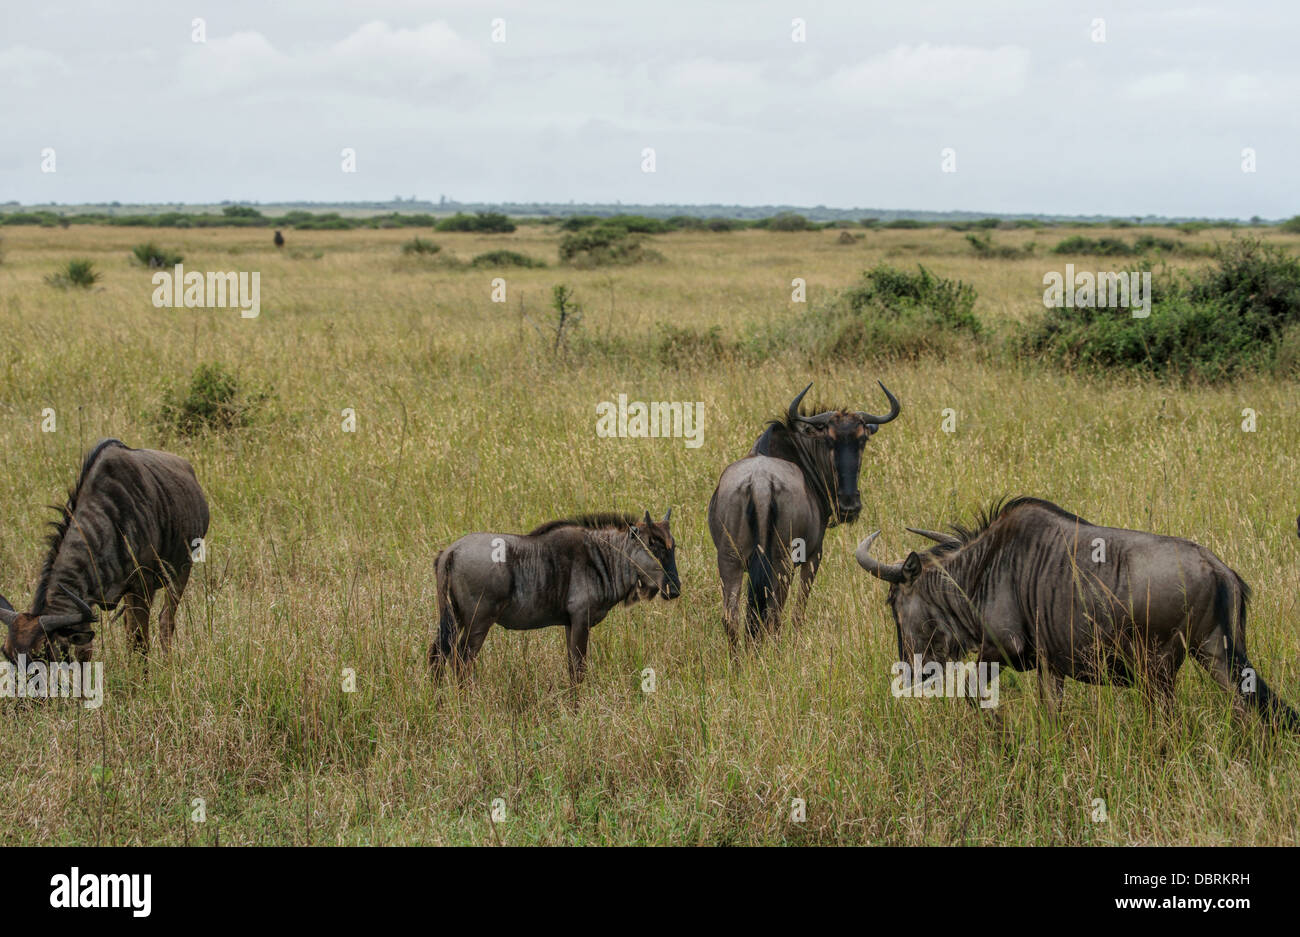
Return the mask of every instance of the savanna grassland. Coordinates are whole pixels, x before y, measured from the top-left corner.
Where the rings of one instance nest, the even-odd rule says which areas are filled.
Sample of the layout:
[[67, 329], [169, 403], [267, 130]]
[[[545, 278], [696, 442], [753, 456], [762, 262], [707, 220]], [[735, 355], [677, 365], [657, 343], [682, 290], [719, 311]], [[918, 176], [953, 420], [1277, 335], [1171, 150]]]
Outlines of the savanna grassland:
[[[0, 840], [6, 844], [1293, 844], [1300, 840], [1300, 743], [1233, 720], [1227, 699], [1192, 662], [1183, 667], [1174, 719], [1149, 721], [1136, 691], [1069, 684], [1060, 724], [1040, 720], [1033, 675], [1003, 675], [1001, 701], [1007, 737], [963, 700], [895, 700], [888, 691], [896, 644], [883, 586], [852, 561], [858, 539], [881, 527], [880, 555], [897, 560], [923, 544], [902, 526], [942, 527], [1005, 495], [1036, 494], [1096, 522], [1186, 536], [1214, 550], [1255, 588], [1247, 645], [1264, 678], [1292, 703], [1300, 702], [1300, 544], [1296, 537], [1300, 384], [1270, 376], [1203, 385], [1070, 372], [1004, 351], [1013, 328], [1041, 316], [1044, 271], [1130, 269], [1121, 259], [1046, 254], [1070, 230], [996, 232], [1000, 244], [1040, 243], [1034, 256], [981, 258], [955, 230], [876, 230], [839, 244], [836, 231], [672, 233], [648, 241], [662, 261], [580, 270], [557, 265], [558, 232], [534, 225], [509, 235], [423, 234], [443, 247], [435, 256], [401, 253], [413, 231], [290, 231], [280, 252], [265, 229], [154, 230], [5, 227], [0, 252], [0, 591], [26, 609], [44, 554], [45, 526], [96, 438], [176, 452], [192, 462], [213, 508], [207, 559], [190, 580], [171, 656], [155, 651], [147, 673], [131, 658], [120, 621], [101, 627], [95, 646], [108, 683], [104, 706], [0, 699]], [[589, 673], [575, 712], [568, 699], [562, 630], [490, 634], [468, 687], [430, 685], [424, 657], [436, 626], [434, 556], [467, 530], [519, 531], [582, 509], [664, 512], [671, 505], [684, 595], [616, 610], [592, 634]], [[810, 379], [817, 403], [884, 412], [880, 378], [902, 399], [902, 415], [869, 442], [862, 469], [863, 519], [831, 532], [805, 624], [733, 665], [726, 650], [706, 507], [718, 475]], [[972, 283], [987, 335], [931, 354], [813, 359], [802, 349], [745, 354], [746, 341], [807, 314], [881, 261]], [[261, 316], [243, 320], [235, 309], [155, 309], [149, 270], [130, 262], [131, 247], [148, 239], [182, 254], [187, 269], [261, 271]], [[249, 401], [244, 425], [186, 436], [160, 414], [198, 365], [217, 363], [236, 376]], [[702, 401], [703, 441], [597, 438], [595, 406], [622, 393], [632, 400]], [[556, 283], [571, 287], [583, 317], [557, 356], [548, 305]], [[91, 289], [55, 289], [44, 278], [73, 256], [90, 258], [104, 277]], [[548, 262], [546, 269], [495, 269], [453, 264], [502, 247]], [[676, 355], [664, 327], [717, 330], [721, 350]], [[1173, 237], [1201, 246], [1230, 236], [1210, 231]], [[808, 282], [807, 304], [790, 302], [794, 277]], [[507, 303], [490, 301], [494, 276], [507, 279]], [[1271, 233], [1266, 240], [1300, 250], [1300, 236]], [[1257, 412], [1257, 431], [1242, 432], [1243, 408]], [[56, 411], [57, 432], [40, 431], [45, 408]], [[806, 821], [791, 822], [792, 799], [806, 801]], [[206, 823], [191, 821], [194, 798], [206, 801]], [[356, 433], [343, 433], [343, 409], [356, 411]], [[488, 821], [498, 797], [508, 819]]]

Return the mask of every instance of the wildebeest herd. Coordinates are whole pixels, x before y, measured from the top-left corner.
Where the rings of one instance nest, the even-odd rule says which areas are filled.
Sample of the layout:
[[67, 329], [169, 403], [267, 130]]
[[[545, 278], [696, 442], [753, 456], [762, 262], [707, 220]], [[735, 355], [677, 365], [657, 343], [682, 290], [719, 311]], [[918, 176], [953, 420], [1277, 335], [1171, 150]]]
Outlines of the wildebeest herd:
[[[993, 505], [971, 528], [954, 523], [949, 534], [908, 527], [936, 545], [891, 564], [871, 555], [879, 530], [860, 542], [855, 557], [864, 570], [890, 585], [886, 602], [894, 617], [899, 659], [946, 665], [977, 654], [979, 662], [1037, 672], [1040, 697], [1054, 713], [1060, 706], [1065, 678], [1140, 687], [1155, 705], [1171, 703], [1178, 669], [1190, 653], [1231, 696], [1237, 714], [1252, 706], [1274, 727], [1300, 731], [1300, 716], [1269, 690], [1247, 658], [1245, 624], [1250, 591], [1243, 579], [1210, 551], [1184, 539], [1092, 524], [1044, 499], [1020, 498]], [[60, 514], [28, 613], [19, 613], [0, 595], [0, 621], [8, 627], [2, 650], [9, 662], [90, 660], [98, 612], [120, 609], [136, 652], [148, 656], [150, 608], [157, 591], [165, 593], [158, 634], [163, 651], [170, 647], [178, 606], [209, 523], [208, 505], [189, 463], [167, 452], [132, 449], [114, 438], [93, 446]], [[527, 534], [469, 533], [438, 554], [435, 565], [438, 623], [427, 661], [436, 680], [449, 664], [464, 680], [493, 623], [514, 631], [564, 626], [571, 686], [575, 692], [584, 675], [589, 631], [620, 604], [682, 595], [669, 509], [662, 520], [615, 513], [587, 514], [546, 522]], [[881, 384], [891, 409], [883, 416], [843, 408], [805, 416], [800, 409], [811, 383], [763, 431], [747, 455], [724, 468], [707, 510], [721, 584], [724, 630], [733, 656], [777, 633], [797, 566], [800, 583], [792, 619], [797, 625], [819, 569], [827, 527], [854, 522], [863, 510], [858, 481], [864, 447], [881, 426], [899, 418], [901, 403]], [[740, 630], [740, 594], [747, 580], [745, 630]]]

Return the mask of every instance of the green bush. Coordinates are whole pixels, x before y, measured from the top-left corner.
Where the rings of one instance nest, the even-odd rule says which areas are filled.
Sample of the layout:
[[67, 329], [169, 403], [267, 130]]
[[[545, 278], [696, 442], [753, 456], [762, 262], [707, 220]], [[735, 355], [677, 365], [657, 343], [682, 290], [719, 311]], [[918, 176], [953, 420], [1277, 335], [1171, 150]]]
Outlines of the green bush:
[[1130, 256], [1135, 253], [1134, 248], [1121, 239], [1112, 237], [1106, 237], [1095, 239], [1079, 235], [1074, 235], [1059, 242], [1051, 251], [1056, 254], [1082, 254], [1106, 256]]
[[768, 230], [782, 232], [793, 232], [815, 230], [817, 226], [809, 221], [805, 216], [790, 212], [782, 212], [766, 220], [765, 226]]
[[699, 366], [714, 363], [728, 356], [734, 349], [723, 340], [719, 326], [713, 326], [705, 331], [688, 326], [680, 327], [667, 323], [660, 323], [656, 328], [654, 340], [655, 353], [660, 363], [667, 367]]
[[1300, 233], [1300, 215], [1297, 215], [1279, 225], [1280, 230], [1289, 233]]
[[410, 255], [414, 254], [419, 255], [432, 255], [438, 253], [442, 248], [434, 242], [425, 240], [417, 236], [403, 244], [401, 249], [403, 254]]
[[1217, 381], [1254, 371], [1285, 370], [1297, 355], [1296, 327], [1300, 325], [1300, 261], [1280, 249], [1249, 238], [1232, 241], [1216, 250], [1217, 266], [1155, 292], [1148, 318], [1133, 318], [1131, 309], [1100, 307], [1051, 308], [1023, 337], [1024, 350], [1065, 366], [1089, 369], [1126, 369], [1161, 376]]
[[518, 252], [507, 250], [497, 250], [476, 255], [471, 262], [472, 267], [507, 267], [540, 268], [547, 267], [544, 262]]
[[936, 276], [921, 266], [913, 274], [882, 264], [864, 274], [861, 282], [839, 293], [832, 301], [771, 329], [758, 331], [741, 344], [743, 352], [751, 358], [761, 359], [791, 347], [802, 349], [812, 362], [825, 359], [858, 361], [883, 357], [914, 358], [930, 354], [946, 354], [982, 335], [983, 327], [973, 309], [976, 298], [975, 288], [962, 282]]
[[49, 285], [62, 289], [67, 289], [71, 287], [90, 288], [102, 279], [102, 274], [95, 270], [93, 262], [87, 259], [70, 259], [62, 269], [44, 278]]
[[505, 214], [497, 212], [477, 212], [473, 216], [458, 212], [453, 215], [438, 222], [435, 231], [446, 232], [505, 233], [513, 233], [517, 228]]
[[147, 242], [135, 246], [132, 250], [133, 257], [136, 262], [151, 269], [158, 269], [174, 267], [183, 261], [182, 255], [160, 248], [153, 242]]
[[256, 409], [266, 398], [266, 393], [248, 393], [241, 388], [238, 378], [221, 365], [215, 364], [200, 364], [192, 373], [188, 388], [182, 391], [173, 387], [166, 392], [160, 412], [160, 422], [166, 427], [186, 436], [192, 436], [211, 431], [222, 431], [249, 425]]
[[629, 264], [662, 259], [658, 253], [644, 247], [642, 235], [628, 233], [622, 229], [600, 226], [566, 235], [561, 241], [559, 248], [559, 257], [561, 262], [577, 267]]
[[1022, 247], [993, 243], [991, 235], [986, 230], [979, 233], [966, 233], [966, 240], [981, 257], [1007, 259], [1022, 258], [1033, 254], [1036, 245], [1032, 242]]

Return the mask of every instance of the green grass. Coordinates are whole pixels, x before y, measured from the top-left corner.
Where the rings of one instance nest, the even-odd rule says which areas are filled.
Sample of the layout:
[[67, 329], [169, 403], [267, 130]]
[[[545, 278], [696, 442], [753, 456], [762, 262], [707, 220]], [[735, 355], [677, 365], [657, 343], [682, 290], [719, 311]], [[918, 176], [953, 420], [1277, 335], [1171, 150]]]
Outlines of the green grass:
[[[881, 527], [880, 555], [895, 559], [923, 543], [902, 526], [939, 527], [1006, 493], [1045, 496], [1095, 522], [1188, 536], [1215, 551], [1255, 588], [1247, 645], [1264, 678], [1300, 704], [1300, 545], [1295, 536], [1296, 382], [1252, 377], [1213, 386], [1068, 373], [971, 348], [903, 360], [863, 356], [815, 364], [796, 348], [758, 362], [711, 350], [809, 314], [883, 262], [975, 286], [974, 314], [994, 331], [1039, 318], [1045, 258], [980, 260], [955, 230], [877, 230], [851, 249], [834, 243], [837, 232], [674, 233], [650, 240], [663, 263], [562, 272], [582, 308], [586, 353], [556, 358], [528, 321], [545, 321], [557, 271], [511, 269], [506, 303], [492, 303], [491, 270], [394, 268], [406, 231], [300, 231], [294, 246], [321, 256], [308, 265], [276, 253], [261, 229], [192, 229], [167, 235], [190, 269], [261, 271], [262, 316], [245, 321], [236, 310], [154, 309], [148, 277], [129, 262], [133, 228], [9, 228], [0, 275], [0, 452], [0, 591], [25, 608], [43, 556], [44, 525], [94, 439], [114, 434], [134, 446], [164, 446], [191, 460], [213, 507], [207, 559], [190, 580], [171, 657], [155, 652], [147, 677], [132, 663], [120, 622], [102, 628], [95, 645], [109, 684], [103, 708], [0, 701], [0, 837], [6, 844], [476, 843], [1295, 844], [1300, 836], [1300, 744], [1231, 722], [1226, 697], [1191, 664], [1182, 671], [1174, 720], [1149, 724], [1137, 692], [1069, 684], [1060, 724], [1040, 721], [1033, 674], [1002, 681], [1006, 740], [962, 700], [896, 700], [888, 694], [895, 643], [883, 586], [855, 566], [851, 551], [864, 534]], [[683, 598], [616, 609], [592, 634], [590, 671], [576, 711], [569, 706], [561, 630], [490, 634], [469, 687], [430, 686], [423, 659], [435, 627], [434, 556], [466, 530], [518, 531], [577, 509], [664, 510], [671, 504]], [[733, 666], [727, 656], [706, 506], [718, 475], [810, 379], [818, 401], [880, 411], [879, 377], [902, 399], [903, 415], [869, 442], [862, 469], [863, 520], [831, 531], [804, 627]], [[219, 363], [274, 401], [244, 427], [164, 440], [157, 426], [160, 401], [206, 363]], [[624, 391], [631, 399], [704, 401], [703, 442], [596, 438], [595, 405]], [[448, 251], [469, 258], [506, 245], [534, 257], [554, 257], [562, 231], [524, 227], [510, 236], [440, 233]], [[49, 291], [41, 278], [72, 255], [91, 258], [103, 276], [95, 291]], [[807, 279], [808, 305], [790, 303], [792, 277]], [[509, 819], [493, 828], [487, 820], [493, 799], [503, 798]], [[207, 823], [189, 822], [192, 799], [206, 799]], [[998, 233], [1009, 246], [1032, 242], [1030, 230]], [[40, 432], [42, 409], [57, 411], [58, 432]], [[789, 822], [794, 797], [807, 801], [807, 822]], [[1259, 413], [1256, 433], [1241, 432], [1244, 407]], [[1106, 799], [1108, 823], [1089, 820], [1096, 797]], [[1268, 238], [1294, 252], [1300, 237], [1271, 232]], [[1200, 246], [1227, 235], [1206, 230], [1186, 237]], [[342, 432], [343, 409], [355, 409], [357, 433]], [[945, 408], [956, 410], [957, 432], [941, 431]], [[641, 692], [644, 668], [656, 671], [656, 692]], [[342, 692], [343, 670], [355, 671], [356, 693]]]

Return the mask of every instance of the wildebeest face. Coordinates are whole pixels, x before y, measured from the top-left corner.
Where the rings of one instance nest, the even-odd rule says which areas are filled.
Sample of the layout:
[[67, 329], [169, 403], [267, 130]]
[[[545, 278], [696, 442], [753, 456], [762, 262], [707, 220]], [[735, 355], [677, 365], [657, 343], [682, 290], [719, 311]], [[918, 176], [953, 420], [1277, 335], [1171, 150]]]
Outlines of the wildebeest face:
[[640, 598], [649, 599], [660, 593], [666, 599], [675, 599], [681, 594], [681, 586], [675, 558], [675, 543], [669, 528], [671, 507], [661, 522], [653, 522], [647, 510], [644, 520], [632, 528], [633, 561], [638, 570], [639, 583], [638, 590]]
[[858, 482], [863, 451], [867, 442], [881, 424], [895, 420], [901, 410], [897, 398], [880, 384], [892, 406], [888, 414], [878, 416], [862, 411], [834, 410], [806, 417], [799, 414], [799, 406], [810, 385], [794, 399], [788, 409], [786, 425], [800, 428], [803, 437], [818, 449], [818, 464], [827, 467], [825, 482], [832, 510], [830, 525], [854, 522], [861, 512], [862, 502]]
[[67, 646], [86, 644], [93, 640], [95, 633], [90, 627], [95, 615], [79, 598], [73, 597], [78, 606], [78, 613], [61, 615], [36, 615], [16, 612], [4, 596], [0, 596], [0, 622], [8, 628], [3, 645], [3, 654], [11, 662], [16, 664], [20, 655], [29, 661], [59, 659], [67, 659]]
[[870, 555], [870, 547], [879, 535], [877, 530], [860, 543], [855, 554], [860, 565], [874, 576], [890, 584], [888, 603], [895, 620], [899, 660], [909, 663], [918, 653], [924, 662], [935, 661], [943, 662], [962, 659], [967, 651], [945, 607], [935, 602], [931, 594], [931, 584], [924, 582], [924, 576], [944, 575], [943, 571], [924, 561], [918, 553], [912, 551], [902, 563], [886, 564]]

